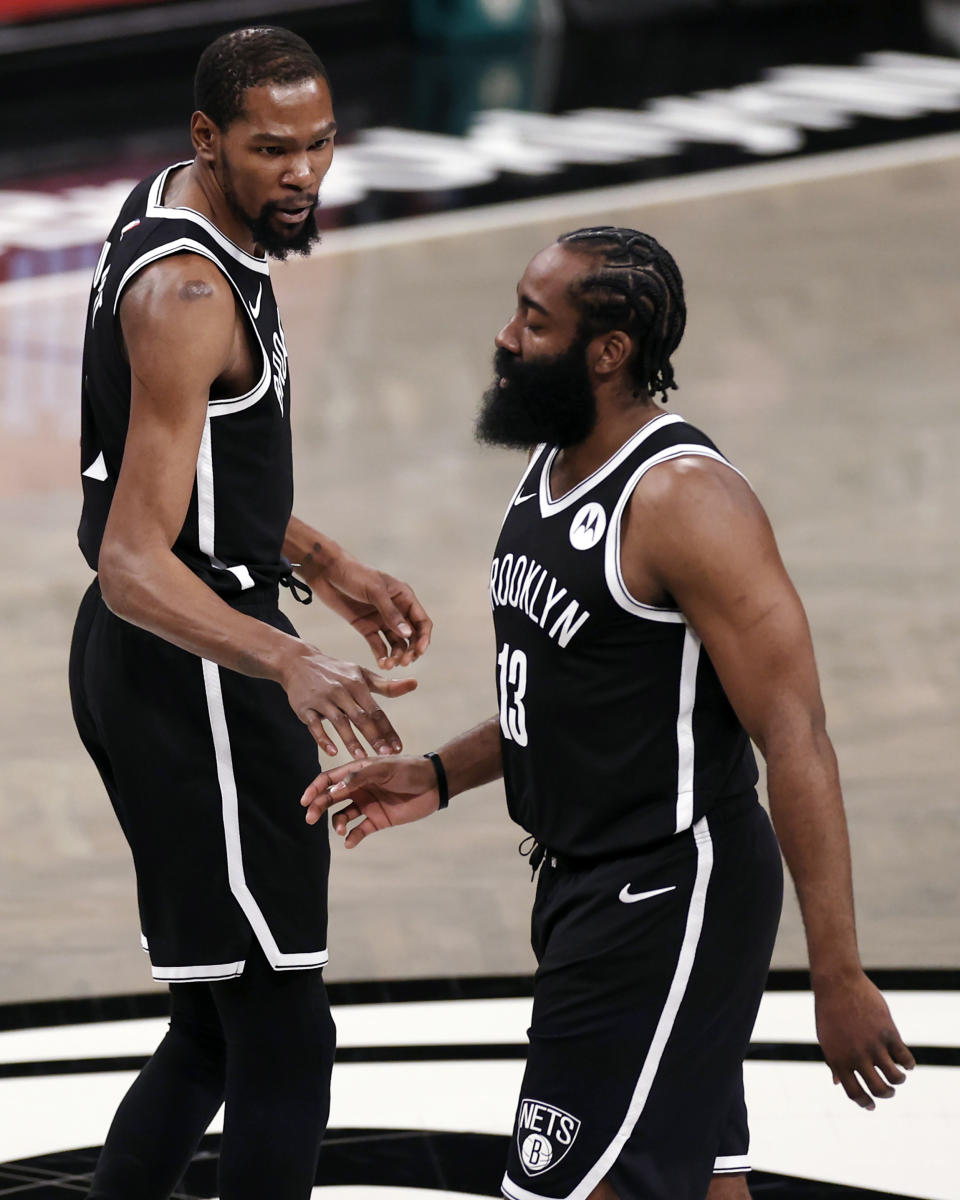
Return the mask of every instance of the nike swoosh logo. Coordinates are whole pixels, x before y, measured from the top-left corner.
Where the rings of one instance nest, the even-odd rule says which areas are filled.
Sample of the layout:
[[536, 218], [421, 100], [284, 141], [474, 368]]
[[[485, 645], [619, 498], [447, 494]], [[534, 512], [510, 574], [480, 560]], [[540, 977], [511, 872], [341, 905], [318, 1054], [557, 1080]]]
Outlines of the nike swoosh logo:
[[633, 903], [647, 899], [676, 890], [676, 885], [671, 886], [639, 893], [632, 893], [630, 890], [630, 885], [626, 883], [619, 894], [619, 899], [622, 903], [627, 904]]
[[255, 303], [250, 305], [250, 312], [255, 321], [259, 317], [262, 297], [262, 283], [259, 288], [257, 297]]
[[530, 499], [535, 497], [538, 493], [529, 493], [529, 494], [518, 497], [515, 502], [515, 506], [520, 504]]

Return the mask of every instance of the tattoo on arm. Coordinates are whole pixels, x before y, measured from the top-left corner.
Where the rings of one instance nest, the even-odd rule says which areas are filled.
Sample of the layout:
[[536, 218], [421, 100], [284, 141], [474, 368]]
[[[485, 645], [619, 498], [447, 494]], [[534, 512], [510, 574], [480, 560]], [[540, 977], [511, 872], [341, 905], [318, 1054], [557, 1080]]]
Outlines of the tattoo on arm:
[[202, 280], [188, 280], [183, 284], [179, 290], [179, 298], [185, 300], [194, 300], [204, 298], [213, 295], [213, 289], [210, 284]]

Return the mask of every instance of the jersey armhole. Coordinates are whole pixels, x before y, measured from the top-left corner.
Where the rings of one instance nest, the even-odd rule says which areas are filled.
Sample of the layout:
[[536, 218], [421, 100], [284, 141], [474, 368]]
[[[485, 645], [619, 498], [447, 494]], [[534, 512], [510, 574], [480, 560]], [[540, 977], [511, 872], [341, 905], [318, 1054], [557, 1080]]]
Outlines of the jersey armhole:
[[119, 307], [125, 288], [143, 269], [164, 258], [187, 253], [197, 254], [213, 263], [231, 286], [249, 329], [253, 332], [255, 344], [259, 346], [262, 364], [261, 375], [254, 387], [241, 396], [220, 398], [208, 401], [208, 414], [213, 417], [239, 411], [257, 403], [267, 391], [271, 377], [270, 359], [253, 319], [238, 287], [214, 253], [201, 243], [188, 238], [181, 238], [154, 248], [141, 255], [129, 266], [118, 284], [114, 300], [113, 313], [119, 340]]
[[622, 525], [623, 515], [637, 485], [648, 470], [663, 462], [682, 457], [706, 457], [721, 463], [738, 475], [750, 486], [749, 480], [721, 454], [712, 448], [698, 444], [679, 444], [664, 449], [641, 464], [632, 474], [625, 485], [610, 517], [605, 544], [605, 579], [612, 598], [619, 607], [634, 616], [660, 622], [686, 624], [686, 619], [680, 609], [651, 605], [638, 600], [630, 593], [623, 577], [621, 559]]

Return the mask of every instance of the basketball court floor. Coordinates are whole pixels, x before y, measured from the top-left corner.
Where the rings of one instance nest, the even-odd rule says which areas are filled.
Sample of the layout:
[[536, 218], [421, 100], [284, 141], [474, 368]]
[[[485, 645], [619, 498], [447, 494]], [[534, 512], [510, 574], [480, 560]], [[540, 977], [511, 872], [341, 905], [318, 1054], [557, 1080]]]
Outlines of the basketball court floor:
[[[861, 948], [920, 1063], [896, 1099], [868, 1115], [842, 1098], [816, 1054], [800, 917], [789, 899], [747, 1071], [756, 1195], [960, 1199], [955, 1145], [960, 1122], [960, 823], [957, 786], [960, 655], [959, 417], [960, 137], [946, 136], [330, 233], [314, 257], [273, 269], [292, 361], [298, 512], [358, 555], [410, 581], [437, 623], [433, 648], [414, 672], [421, 686], [390, 711], [410, 750], [424, 751], [493, 711], [493, 649], [486, 582], [492, 543], [523, 460], [474, 444], [471, 420], [489, 378], [493, 336], [511, 310], [515, 285], [529, 256], [565, 230], [589, 223], [630, 224], [655, 234], [675, 255], [685, 276], [690, 316], [669, 407], [705, 429], [749, 478], [767, 508], [813, 627], [832, 736], [840, 756], [852, 835]], [[79, 358], [89, 273], [78, 272], [0, 285], [0, 373], [3, 389], [0, 497], [0, 747], [0, 1197], [80, 1196], [119, 1095], [163, 1033], [164, 993], [152, 984], [139, 940], [130, 860], [97, 777], [72, 730], [66, 688], [68, 634], [88, 575], [76, 549]], [[496, 1193], [523, 1059], [532, 959], [527, 942], [532, 886], [498, 787], [462, 797], [433, 819], [334, 853], [329, 970], [340, 1035], [330, 1136], [317, 1183], [325, 1200], [402, 1200], [418, 1188], [457, 1196]], [[291, 606], [302, 635], [331, 652], [365, 661], [365, 645], [320, 607]], [[215, 1196], [216, 1125], [183, 1185], [182, 1196]]]

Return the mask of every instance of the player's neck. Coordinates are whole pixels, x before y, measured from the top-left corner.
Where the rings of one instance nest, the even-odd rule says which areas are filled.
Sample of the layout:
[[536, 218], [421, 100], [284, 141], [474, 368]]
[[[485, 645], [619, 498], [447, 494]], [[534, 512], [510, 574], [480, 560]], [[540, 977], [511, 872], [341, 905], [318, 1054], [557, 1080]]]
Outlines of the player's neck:
[[597, 401], [598, 413], [597, 421], [588, 437], [578, 445], [562, 450], [555, 461], [552, 473], [551, 490], [555, 498], [576, 486], [604, 464], [642, 427], [660, 415], [663, 410], [651, 400], [629, 398], [628, 402], [611, 403], [598, 395]]
[[198, 159], [188, 166], [176, 172], [167, 183], [162, 201], [164, 205], [172, 207], [188, 207], [204, 215], [228, 238], [242, 249], [251, 254], [257, 254], [259, 250], [247, 225], [235, 215], [212, 170], [205, 167]]

